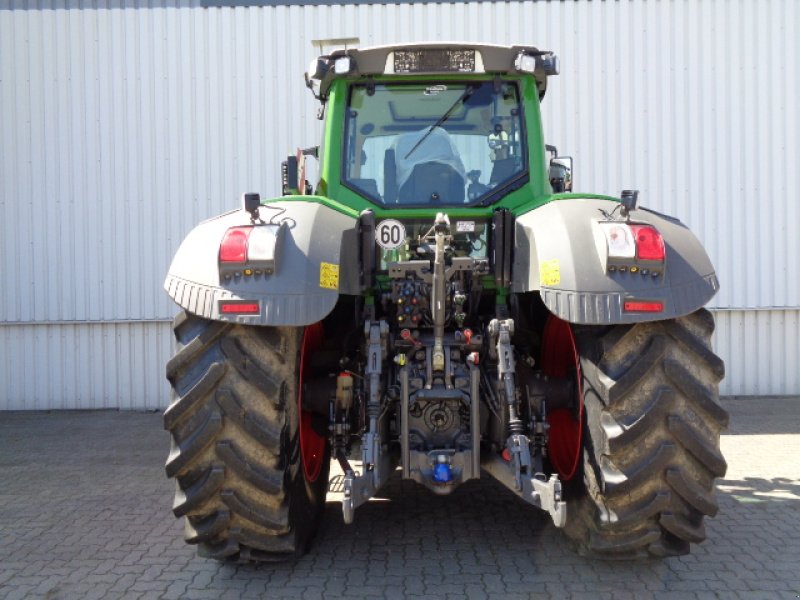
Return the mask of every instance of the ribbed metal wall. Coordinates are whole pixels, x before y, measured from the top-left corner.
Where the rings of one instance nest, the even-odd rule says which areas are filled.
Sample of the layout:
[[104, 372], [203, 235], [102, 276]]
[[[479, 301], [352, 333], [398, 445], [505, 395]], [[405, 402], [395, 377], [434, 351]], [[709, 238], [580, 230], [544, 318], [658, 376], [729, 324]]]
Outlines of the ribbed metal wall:
[[796, 310], [715, 311], [716, 322], [715, 349], [726, 362], [726, 376], [720, 392], [727, 395], [799, 395], [800, 389], [800, 311]]
[[[800, 255], [798, 184], [800, 126], [795, 109], [800, 92], [798, 6], [794, 0], [651, 0], [320, 6], [204, 9], [191, 2], [76, 1], [0, 2], [0, 270], [1, 408], [164, 406], [163, 360], [168, 351], [168, 320], [175, 310], [161, 290], [162, 277], [179, 242], [195, 222], [235, 206], [241, 191], [278, 192], [279, 160], [295, 147], [312, 145], [319, 137], [314, 103], [302, 84], [302, 71], [315, 54], [311, 39], [360, 36], [362, 46], [407, 41], [461, 39], [499, 43], [525, 42], [559, 52], [563, 75], [552, 80], [543, 108], [548, 141], [576, 158], [576, 188], [611, 193], [630, 187], [641, 189], [643, 204], [680, 217], [702, 238], [718, 268], [723, 289], [712, 305], [733, 310], [720, 319], [721, 354], [738, 369], [728, 368], [727, 393], [800, 393], [793, 366], [797, 364], [798, 320], [800, 277], [789, 261]], [[749, 343], [758, 341], [759, 358], [780, 380], [755, 372]]]
[[[0, 410], [103, 408], [146, 409], [164, 408], [169, 398], [169, 390], [164, 377], [164, 367], [171, 353], [171, 330], [168, 323], [158, 322], [132, 323], [99, 323], [0, 326]], [[717, 351], [726, 362], [726, 377], [720, 389], [723, 395], [775, 395], [798, 394], [800, 381], [800, 310], [716, 311], [717, 329], [714, 342]]]
[[38, 409], [117, 408], [155, 409], [165, 407], [170, 395], [164, 379], [164, 367], [171, 354], [171, 330], [168, 324], [158, 322], [117, 323], [91, 323], [0, 326], [0, 409]]

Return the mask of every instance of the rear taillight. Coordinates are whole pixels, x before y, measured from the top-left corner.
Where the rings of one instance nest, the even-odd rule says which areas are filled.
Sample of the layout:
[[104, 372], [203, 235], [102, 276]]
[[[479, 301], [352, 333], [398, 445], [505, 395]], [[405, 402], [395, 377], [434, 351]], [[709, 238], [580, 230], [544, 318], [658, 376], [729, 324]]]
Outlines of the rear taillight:
[[652, 225], [642, 224], [632, 224], [621, 222], [600, 222], [599, 225], [604, 234], [606, 240], [609, 258], [616, 259], [631, 259], [636, 258], [640, 260], [664, 262], [665, 258], [665, 246], [662, 236]]
[[248, 239], [253, 229], [252, 225], [243, 227], [234, 227], [227, 230], [221, 242], [219, 254], [219, 259], [221, 263], [245, 263], [247, 260], [247, 255]]
[[637, 259], [644, 260], [665, 261], [665, 247], [663, 239], [661, 235], [655, 228], [650, 225], [631, 224], [629, 226], [632, 232], [635, 242], [637, 251]]

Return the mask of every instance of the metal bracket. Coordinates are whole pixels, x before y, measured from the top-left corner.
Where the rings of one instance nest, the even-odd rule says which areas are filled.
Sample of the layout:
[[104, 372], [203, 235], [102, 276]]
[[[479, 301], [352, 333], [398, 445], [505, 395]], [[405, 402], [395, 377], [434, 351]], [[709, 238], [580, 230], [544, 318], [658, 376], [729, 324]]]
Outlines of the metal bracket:
[[509, 451], [511, 459], [511, 464], [514, 474], [516, 491], [522, 490], [524, 485], [524, 480], [529, 476], [531, 464], [530, 443], [529, 439], [524, 434], [514, 434], [509, 437], [505, 445]]
[[525, 476], [521, 477], [521, 486], [517, 488], [517, 477], [511, 465], [499, 456], [495, 455], [483, 461], [482, 468], [504, 485], [516, 493], [525, 501], [549, 513], [555, 526], [561, 528], [566, 524], [567, 510], [566, 502], [562, 498], [562, 486], [558, 476], [553, 473], [548, 480], [543, 473], [537, 473], [533, 477]]
[[[560, 480], [556, 474], [552, 474], [548, 480], [544, 480], [544, 474], [538, 474], [532, 478], [525, 480], [525, 488], [523, 498], [536, 505], [550, 514], [555, 526], [561, 528], [566, 524], [567, 510], [566, 502], [562, 500], [562, 488]], [[527, 496], [530, 496], [529, 501]]]
[[390, 457], [382, 451], [381, 427], [384, 419], [380, 417], [382, 389], [381, 381], [382, 365], [388, 353], [387, 340], [389, 329], [385, 321], [376, 322], [366, 321], [364, 332], [368, 342], [367, 351], [367, 363], [365, 370], [368, 380], [368, 392], [367, 409], [368, 425], [367, 430], [362, 436], [362, 473], [358, 475], [350, 465], [345, 455], [341, 454], [337, 458], [344, 473], [344, 497], [342, 501], [343, 518], [345, 523], [349, 524], [353, 522], [355, 509], [369, 500], [385, 482], [391, 470]]
[[350, 524], [353, 522], [355, 509], [362, 504], [367, 501], [371, 493], [363, 477], [355, 474], [353, 470], [345, 471], [344, 482], [344, 496], [342, 501], [343, 519], [346, 524]]
[[337, 458], [344, 473], [342, 507], [344, 523], [349, 524], [353, 522], [355, 509], [368, 501], [386, 481], [391, 470], [390, 457], [378, 451], [377, 462], [372, 469], [364, 468], [362, 473], [356, 473], [343, 454]]

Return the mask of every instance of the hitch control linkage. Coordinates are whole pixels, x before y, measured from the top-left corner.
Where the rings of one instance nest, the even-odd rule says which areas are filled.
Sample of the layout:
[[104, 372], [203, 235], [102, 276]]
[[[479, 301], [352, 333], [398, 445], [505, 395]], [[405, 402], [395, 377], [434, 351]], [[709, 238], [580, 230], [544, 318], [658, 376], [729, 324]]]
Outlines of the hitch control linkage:
[[390, 473], [390, 460], [388, 454], [384, 452], [381, 434], [382, 421], [381, 414], [381, 380], [382, 366], [387, 354], [387, 338], [389, 331], [388, 324], [384, 321], [375, 322], [367, 321], [365, 325], [365, 334], [368, 340], [367, 361], [365, 372], [368, 383], [368, 396], [367, 407], [368, 428], [362, 437], [362, 472], [358, 475], [350, 465], [343, 453], [336, 457], [344, 473], [344, 498], [342, 502], [343, 518], [346, 524], [352, 523], [355, 509], [367, 501], [384, 484]]
[[[531, 441], [522, 431], [522, 424], [518, 416], [515, 377], [515, 365], [511, 340], [514, 324], [512, 319], [499, 320], [493, 319], [489, 326], [489, 331], [498, 361], [498, 376], [509, 410], [509, 436], [506, 443], [510, 464], [505, 461], [499, 456], [495, 456], [482, 464], [483, 468], [505, 485], [514, 491], [526, 501], [548, 512], [557, 527], [563, 527], [566, 522], [566, 504], [562, 499], [562, 489], [560, 480], [556, 474], [551, 475], [549, 479], [541, 472], [533, 473], [534, 458], [531, 454]], [[541, 461], [537, 459], [536, 463], [539, 467]]]

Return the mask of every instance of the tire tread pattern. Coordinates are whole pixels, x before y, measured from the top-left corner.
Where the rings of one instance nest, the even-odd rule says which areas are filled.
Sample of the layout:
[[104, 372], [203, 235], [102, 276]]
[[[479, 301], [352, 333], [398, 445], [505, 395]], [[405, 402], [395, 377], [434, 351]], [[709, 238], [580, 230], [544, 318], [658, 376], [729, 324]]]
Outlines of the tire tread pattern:
[[[198, 555], [219, 560], [248, 560], [271, 561], [295, 558], [304, 552], [319, 523], [314, 521], [314, 509], [304, 508], [295, 517], [291, 493], [317, 493], [305, 487], [301, 464], [298, 484], [297, 432], [290, 431], [286, 389], [294, 389], [300, 329], [294, 328], [251, 327], [207, 320], [183, 311], [173, 321], [178, 350], [166, 366], [166, 374], [173, 388], [173, 400], [164, 413], [164, 427], [172, 434], [172, 447], [165, 466], [167, 475], [176, 479], [177, 489], [173, 505], [174, 515], [185, 518], [185, 541], [198, 546]], [[327, 468], [319, 475], [327, 484]], [[291, 419], [295, 422], [297, 409], [292, 407]]]
[[728, 425], [728, 414], [718, 402], [718, 383], [724, 375], [724, 363], [711, 351], [710, 338], [714, 328], [713, 316], [705, 309], [679, 319], [605, 328], [575, 327], [584, 383], [584, 489], [570, 500], [566, 532], [582, 554], [602, 558], [664, 557], [687, 553], [691, 544], [705, 540], [703, 518], [718, 513], [713, 480], [724, 475], [727, 465], [719, 449], [719, 435]]

